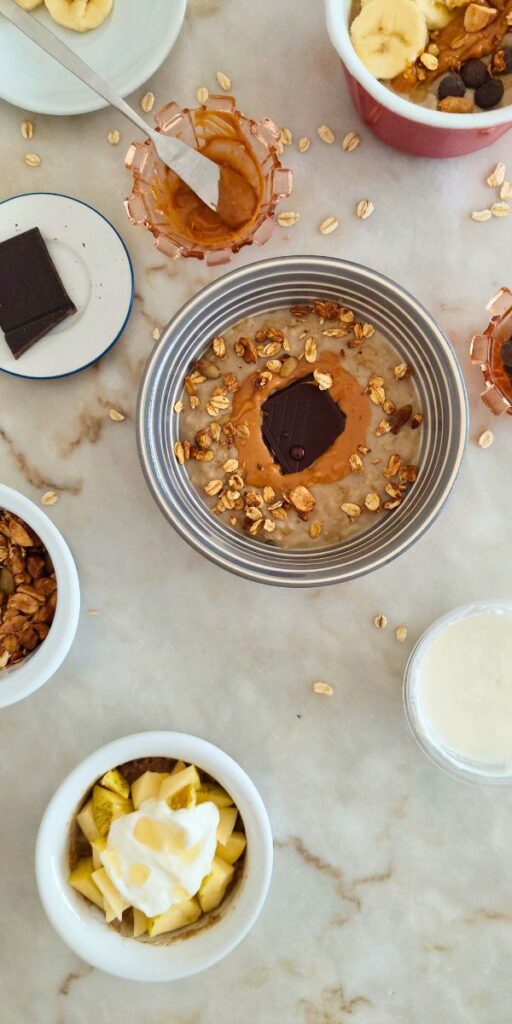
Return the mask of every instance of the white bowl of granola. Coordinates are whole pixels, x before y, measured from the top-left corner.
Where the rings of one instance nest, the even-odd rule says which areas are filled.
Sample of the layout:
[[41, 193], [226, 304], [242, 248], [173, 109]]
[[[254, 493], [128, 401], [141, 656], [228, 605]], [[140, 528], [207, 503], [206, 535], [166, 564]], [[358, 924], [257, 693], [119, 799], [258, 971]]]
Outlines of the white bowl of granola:
[[[116, 976], [139, 981], [170, 981], [192, 975], [213, 965], [237, 946], [254, 924], [264, 904], [270, 882], [273, 857], [272, 835], [267, 812], [254, 784], [239, 765], [218, 748], [198, 737], [174, 732], [147, 732], [121, 738], [94, 752], [73, 770], [52, 797], [41, 823], [36, 848], [36, 875], [41, 900], [52, 925], [72, 950], [91, 965]], [[190, 842], [179, 848], [184, 856], [181, 865], [163, 863], [161, 855], [170, 856], [171, 846], [155, 845], [155, 836], [167, 836], [170, 825], [186, 829], [182, 816], [203, 811], [215, 812], [219, 806], [237, 827], [223, 844], [215, 820], [213, 838], [216, 854], [199, 889], [190, 885], [190, 875], [182, 875], [181, 886], [187, 885], [187, 893], [174, 894], [175, 870], [189, 870], [193, 851], [205, 852], [192, 829], [187, 834]], [[151, 917], [138, 910], [144, 926], [138, 927], [136, 905], [165, 896], [165, 874], [172, 875], [173, 904], [168, 912]], [[177, 791], [175, 779], [196, 774], [201, 778], [192, 802], [176, 798], [187, 794], [190, 784]], [[225, 874], [220, 898], [212, 898], [212, 885], [216, 884], [215, 864], [219, 858]], [[127, 899], [125, 885], [131, 885], [133, 868], [140, 872], [145, 863], [145, 878], [136, 880], [138, 897]], [[179, 924], [157, 926], [184, 907], [187, 912]], [[86, 862], [99, 854], [102, 867], [85, 877]], [[165, 798], [150, 798], [155, 783], [165, 784]], [[83, 843], [89, 836], [92, 840], [92, 856], [83, 858]], [[106, 819], [103, 815], [106, 802], [118, 809]], [[227, 844], [241, 843], [242, 849], [226, 855]], [[77, 859], [75, 841], [77, 823], [82, 834]], [[106, 878], [113, 863], [115, 885]], [[129, 780], [129, 792], [123, 796], [119, 789]], [[173, 761], [171, 771], [155, 771]], [[190, 904], [198, 905], [196, 914], [189, 914]], [[121, 825], [125, 841], [114, 830]], [[229, 880], [225, 869], [234, 864]], [[99, 825], [100, 836], [90, 833]]]
[[77, 570], [67, 543], [57, 528], [39, 507], [15, 490], [0, 483], [0, 666], [0, 708], [13, 704], [35, 691], [53, 676], [64, 660], [74, 639], [78, 623], [80, 596]]

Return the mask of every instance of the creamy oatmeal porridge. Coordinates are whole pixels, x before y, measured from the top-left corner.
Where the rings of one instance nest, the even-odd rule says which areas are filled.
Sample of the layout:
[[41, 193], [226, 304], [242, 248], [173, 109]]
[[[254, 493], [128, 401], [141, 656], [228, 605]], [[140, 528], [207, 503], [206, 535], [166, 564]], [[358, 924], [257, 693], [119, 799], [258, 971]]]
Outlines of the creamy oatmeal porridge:
[[191, 367], [177, 410], [180, 415], [179, 439], [173, 454], [183, 464], [193, 484], [215, 515], [228, 525], [246, 535], [287, 548], [317, 547], [335, 544], [370, 528], [379, 516], [392, 514], [400, 505], [417, 476], [422, 416], [412, 367], [402, 363], [392, 344], [352, 311], [333, 302], [317, 301], [312, 305], [281, 309], [240, 322], [212, 341], [203, 358]]

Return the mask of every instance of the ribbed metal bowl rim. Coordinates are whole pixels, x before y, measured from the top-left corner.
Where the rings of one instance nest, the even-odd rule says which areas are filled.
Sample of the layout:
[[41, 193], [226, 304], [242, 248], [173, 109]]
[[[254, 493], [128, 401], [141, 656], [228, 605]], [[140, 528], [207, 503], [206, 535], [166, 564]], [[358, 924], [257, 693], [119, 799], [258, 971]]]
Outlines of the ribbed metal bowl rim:
[[[248, 580], [281, 586], [308, 587], [346, 582], [384, 566], [413, 545], [435, 521], [446, 504], [460, 470], [468, 434], [468, 403], [463, 375], [451, 342], [428, 310], [409, 293], [390, 278], [355, 262], [326, 257], [294, 256], [264, 260], [236, 269], [206, 286], [182, 306], [167, 325], [148, 360], [140, 386], [137, 415], [137, 442], [141, 465], [148, 487], [163, 514], [187, 543], [217, 565]], [[254, 290], [255, 312], [270, 311], [315, 294], [338, 298], [349, 295], [351, 306], [358, 306], [357, 291], [372, 285], [380, 288], [388, 302], [394, 301], [393, 314], [388, 311], [382, 325], [384, 332], [395, 324], [392, 340], [398, 352], [412, 340], [404, 333], [407, 319], [429, 336], [430, 356], [437, 364], [442, 382], [427, 366], [422, 348], [415, 349], [416, 380], [425, 410], [430, 402], [447, 421], [450, 450], [437, 476], [445, 481], [438, 494], [422, 492], [421, 474], [412, 492], [423, 499], [411, 528], [407, 521], [408, 500], [398, 510], [360, 535], [341, 544], [314, 550], [283, 549], [245, 537], [216, 520], [191, 484], [185, 470], [179, 466], [181, 494], [165, 493], [162, 476], [165, 466], [175, 472], [172, 450], [178, 416], [171, 410], [180, 393], [186, 370], [207, 344], [203, 337], [200, 345], [193, 340], [207, 314], [216, 316], [215, 334], [251, 314], [245, 308], [241, 315], [224, 312], [231, 292], [243, 289], [246, 306]], [[435, 425], [425, 417], [420, 470], [438, 457]], [[367, 296], [358, 300], [362, 315], [378, 323], [378, 310]], [[279, 283], [283, 290], [294, 291], [293, 300], [272, 301]], [[160, 428], [161, 461], [155, 458], [155, 420]], [[353, 558], [345, 565], [335, 564], [340, 552]], [[163, 376], [164, 365], [175, 351], [174, 366]], [[261, 295], [266, 287], [270, 296], [268, 306], [261, 305]], [[360, 552], [374, 539], [379, 546], [374, 550]], [[357, 276], [354, 294], [350, 294], [350, 275]], [[191, 527], [195, 516], [202, 529]]]

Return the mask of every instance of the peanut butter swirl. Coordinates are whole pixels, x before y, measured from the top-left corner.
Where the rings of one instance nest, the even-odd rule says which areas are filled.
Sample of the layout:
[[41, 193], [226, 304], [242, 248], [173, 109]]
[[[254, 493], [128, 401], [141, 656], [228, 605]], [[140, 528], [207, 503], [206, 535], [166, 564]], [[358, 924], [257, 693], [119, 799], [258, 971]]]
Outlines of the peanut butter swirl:
[[[245, 424], [249, 431], [249, 437], [237, 436], [237, 445], [239, 460], [244, 466], [245, 483], [255, 487], [271, 486], [277, 491], [287, 491], [299, 485], [310, 487], [317, 484], [326, 484], [340, 480], [350, 473], [349, 457], [356, 452], [359, 445], [365, 445], [371, 418], [371, 406], [359, 382], [342, 367], [339, 357], [334, 353], [327, 351], [320, 355], [313, 369], [331, 375], [333, 383], [328, 393], [346, 414], [346, 428], [331, 447], [311, 465], [298, 473], [283, 474], [279, 465], [275, 463], [262, 437], [262, 406], [270, 394], [269, 388], [258, 388], [254, 386], [259, 374], [255, 373], [246, 378], [234, 398], [231, 421], [235, 427]], [[285, 379], [274, 378], [270, 391], [276, 391], [311, 373], [313, 367], [302, 359], [293, 373]]]

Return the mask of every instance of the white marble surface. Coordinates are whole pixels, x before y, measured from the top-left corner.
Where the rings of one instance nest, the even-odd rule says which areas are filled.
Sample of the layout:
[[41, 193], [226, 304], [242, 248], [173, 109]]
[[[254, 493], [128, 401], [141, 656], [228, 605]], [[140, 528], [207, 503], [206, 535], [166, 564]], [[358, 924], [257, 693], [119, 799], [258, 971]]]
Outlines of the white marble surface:
[[[203, 1024], [243, 1019], [255, 1024], [432, 1024], [510, 1024], [511, 1014], [512, 895], [511, 891], [512, 791], [470, 788], [445, 777], [424, 758], [409, 736], [401, 705], [401, 676], [412, 643], [435, 616], [470, 599], [510, 595], [511, 422], [493, 421], [478, 400], [480, 374], [468, 365], [468, 336], [484, 324], [484, 303], [508, 276], [512, 222], [472, 223], [467, 214], [489, 202], [483, 178], [498, 159], [512, 158], [507, 137], [487, 152], [456, 162], [418, 162], [383, 148], [359, 124], [349, 105], [339, 65], [324, 32], [320, 5], [303, 0], [191, 0], [185, 28], [173, 54], [151, 84], [158, 98], [193, 102], [197, 85], [214, 86], [218, 68], [230, 74], [243, 111], [267, 116], [314, 140], [305, 156], [291, 146], [285, 157], [297, 176], [291, 207], [301, 211], [300, 225], [275, 234], [264, 255], [305, 252], [338, 255], [369, 263], [397, 278], [435, 312], [457, 345], [471, 395], [472, 427], [466, 461], [452, 501], [436, 526], [406, 555], [371, 578], [323, 591], [283, 592], [232, 579], [187, 548], [162, 519], [145, 488], [135, 452], [133, 420], [138, 382], [155, 325], [162, 325], [188, 296], [217, 274], [195, 263], [164, 263], [143, 231], [128, 226], [120, 203], [129, 185], [122, 163], [124, 147], [112, 148], [104, 141], [107, 130], [118, 125], [127, 144], [131, 130], [110, 111], [68, 121], [37, 116], [31, 148], [43, 157], [39, 170], [24, 166], [19, 110], [2, 105], [2, 197], [28, 190], [58, 190], [81, 197], [101, 209], [123, 233], [135, 262], [138, 298], [124, 338], [100, 366], [66, 381], [32, 384], [3, 377], [0, 381], [0, 478], [36, 500], [48, 487], [59, 489], [60, 501], [49, 511], [77, 555], [84, 607], [75, 644], [62, 670], [43, 690], [0, 715], [1, 776], [0, 805], [0, 1018], [11, 1024]], [[128, 732], [166, 726], [198, 733], [227, 749], [252, 774], [268, 805], [276, 840], [275, 874], [266, 908], [250, 936], [226, 961], [197, 979], [153, 987], [117, 981], [78, 962], [54, 934], [38, 902], [32, 866], [37, 823], [53, 790], [76, 762], [102, 743]], [[361, 129], [362, 145], [344, 155], [338, 141], [350, 129]], [[375, 201], [375, 214], [363, 223], [355, 218], [354, 204], [365, 196]], [[340, 219], [339, 231], [325, 238], [318, 234], [319, 221], [334, 213]], [[310, 693], [314, 679], [329, 680], [337, 691], [331, 700]], [[334, 128], [338, 144], [329, 148], [315, 136], [321, 121]], [[480, 451], [474, 438], [489, 425], [497, 435], [492, 449]], [[391, 627], [378, 633], [371, 624], [376, 612], [387, 613]], [[391, 625], [408, 625], [409, 642], [397, 645]], [[127, 412], [122, 425], [107, 419], [110, 404]], [[259, 254], [245, 249], [241, 260], [252, 261]]]

